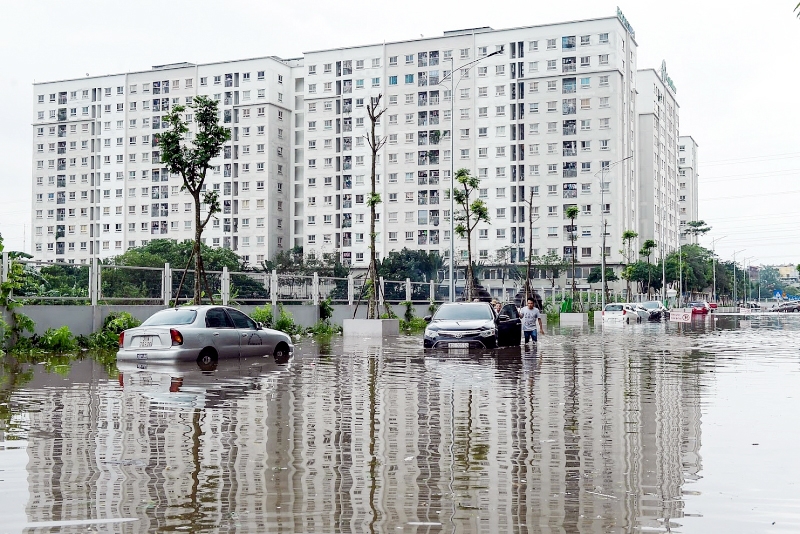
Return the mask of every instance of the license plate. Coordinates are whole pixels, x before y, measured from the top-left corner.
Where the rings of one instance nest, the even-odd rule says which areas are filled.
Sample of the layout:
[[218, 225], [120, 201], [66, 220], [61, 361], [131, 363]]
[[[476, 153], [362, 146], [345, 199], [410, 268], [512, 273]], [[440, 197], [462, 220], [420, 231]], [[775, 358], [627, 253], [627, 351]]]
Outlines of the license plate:
[[145, 361], [144, 363], [137, 363], [137, 369], [143, 369], [141, 370], [147, 369], [148, 365]]
[[147, 354], [145, 353], [137, 353], [136, 356], [137, 360], [147, 360]]
[[448, 344], [448, 348], [458, 349], [469, 348], [469, 343], [463, 342], [458, 342], [454, 343], [452, 342]]
[[139, 347], [152, 347], [153, 345], [153, 337], [151, 336], [144, 336], [140, 338]]

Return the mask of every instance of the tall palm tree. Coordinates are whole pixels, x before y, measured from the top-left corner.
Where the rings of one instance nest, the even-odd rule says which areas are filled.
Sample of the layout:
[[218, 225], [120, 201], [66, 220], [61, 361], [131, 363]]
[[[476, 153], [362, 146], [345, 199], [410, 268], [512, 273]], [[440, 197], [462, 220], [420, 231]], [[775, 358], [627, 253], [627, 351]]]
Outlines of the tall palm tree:
[[626, 287], [626, 294], [629, 295], [631, 290], [630, 285], [630, 266], [632, 262], [631, 260], [633, 255], [632, 245], [632, 241], [638, 237], [638, 233], [632, 230], [625, 230], [622, 235], [624, 247], [623, 253], [627, 264], [625, 269]]
[[575, 242], [576, 234], [575, 219], [577, 218], [579, 211], [577, 206], [569, 206], [565, 212], [566, 217], [570, 219], [571, 222], [570, 227], [571, 257], [572, 271], [572, 282], [571, 297], [574, 303], [575, 289], [576, 288], [575, 281], [575, 263], [576, 259], [575, 250]]
[[648, 286], [647, 291], [649, 296], [650, 291], [651, 279], [651, 265], [650, 258], [653, 251], [657, 245], [655, 241], [651, 239], [647, 239], [643, 244], [639, 254], [647, 257], [648, 269]]

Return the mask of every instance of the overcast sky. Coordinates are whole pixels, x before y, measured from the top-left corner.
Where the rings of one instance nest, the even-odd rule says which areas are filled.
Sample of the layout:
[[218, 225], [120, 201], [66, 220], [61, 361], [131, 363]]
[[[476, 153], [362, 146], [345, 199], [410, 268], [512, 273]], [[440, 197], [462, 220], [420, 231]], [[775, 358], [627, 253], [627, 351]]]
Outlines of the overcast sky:
[[[4, 22], [0, 40], [0, 232], [13, 249], [30, 248], [30, 219], [33, 82], [148, 69], [153, 65], [184, 61], [205, 62], [269, 55], [296, 57], [308, 50], [441, 35], [444, 30], [485, 26], [503, 28], [615, 15], [617, 2], [590, 0], [559, 2], [506, 1], [502, 2], [428, 1], [369, 2], [360, 0], [286, 2], [266, 1], [138, 0], [130, 3], [81, 0], [67, 2], [47, 0], [21, 1], [0, 0]], [[795, 219], [800, 201], [800, 110], [796, 96], [800, 90], [800, 22], [792, 11], [797, 0], [772, 0], [755, 4], [681, 0], [654, 2], [635, 1], [619, 5], [636, 32], [639, 68], [660, 67], [663, 58], [679, 93], [681, 135], [692, 135], [699, 144], [700, 216], [714, 229], [703, 242], [726, 236], [715, 245], [719, 257], [730, 259], [734, 251], [747, 249], [736, 257], [754, 256], [752, 264], [800, 263], [800, 225]]]

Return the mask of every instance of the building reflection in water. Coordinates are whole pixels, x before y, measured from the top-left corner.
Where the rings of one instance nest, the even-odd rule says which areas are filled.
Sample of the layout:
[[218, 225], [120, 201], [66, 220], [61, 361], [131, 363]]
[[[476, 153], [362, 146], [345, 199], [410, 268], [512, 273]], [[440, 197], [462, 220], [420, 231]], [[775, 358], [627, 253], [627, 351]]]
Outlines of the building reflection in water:
[[119, 381], [102, 378], [90, 361], [73, 365], [68, 386], [49, 387], [47, 376], [37, 376], [15, 406], [29, 427], [27, 516], [30, 523], [98, 518], [137, 517], [139, 521], [109, 525], [113, 532], [153, 532], [185, 526], [243, 532], [385, 532], [404, 525], [417, 532], [608, 532], [667, 527], [683, 515], [683, 491], [700, 471], [700, 393], [705, 379], [703, 357], [676, 347], [654, 350], [643, 341], [635, 343], [592, 336], [564, 336], [559, 344], [491, 357], [473, 354], [423, 357], [415, 340], [382, 346], [338, 340], [318, 352], [306, 343], [291, 362], [223, 362], [217, 371], [204, 373], [189, 365], [159, 370], [122, 367]]

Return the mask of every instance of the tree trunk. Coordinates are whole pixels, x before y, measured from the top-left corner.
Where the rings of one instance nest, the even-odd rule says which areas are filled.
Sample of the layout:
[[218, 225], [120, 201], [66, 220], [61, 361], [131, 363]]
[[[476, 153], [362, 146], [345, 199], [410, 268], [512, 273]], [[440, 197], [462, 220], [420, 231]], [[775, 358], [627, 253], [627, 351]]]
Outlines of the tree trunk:
[[201, 239], [203, 228], [201, 225], [200, 200], [200, 191], [193, 194], [195, 205], [195, 238], [193, 248], [195, 264], [194, 289], [193, 303], [197, 305], [201, 304], [201, 274], [203, 270], [203, 265], [201, 255]]
[[525, 289], [525, 300], [522, 305], [527, 304], [527, 299], [532, 296], [531, 279], [532, 257], [533, 244], [532, 229], [533, 222], [534, 222], [532, 209], [533, 197], [533, 193], [531, 190], [531, 200], [528, 204], [529, 224], [529, 229], [528, 238], [529, 242], [527, 267]]
[[471, 249], [471, 230], [467, 232], [468, 261], [465, 273], [465, 287], [464, 291], [465, 295], [465, 301], [470, 302], [473, 298], [473, 272], [471, 258], [472, 258]]
[[372, 290], [369, 296], [367, 319], [378, 319], [377, 307], [378, 295], [379, 288], [378, 283], [376, 257], [376, 243], [375, 224], [376, 208], [374, 200], [376, 193], [376, 157], [378, 146], [375, 134], [375, 121], [373, 118], [371, 121], [370, 143], [372, 151], [371, 166], [371, 185], [370, 208], [370, 261], [369, 274]]

